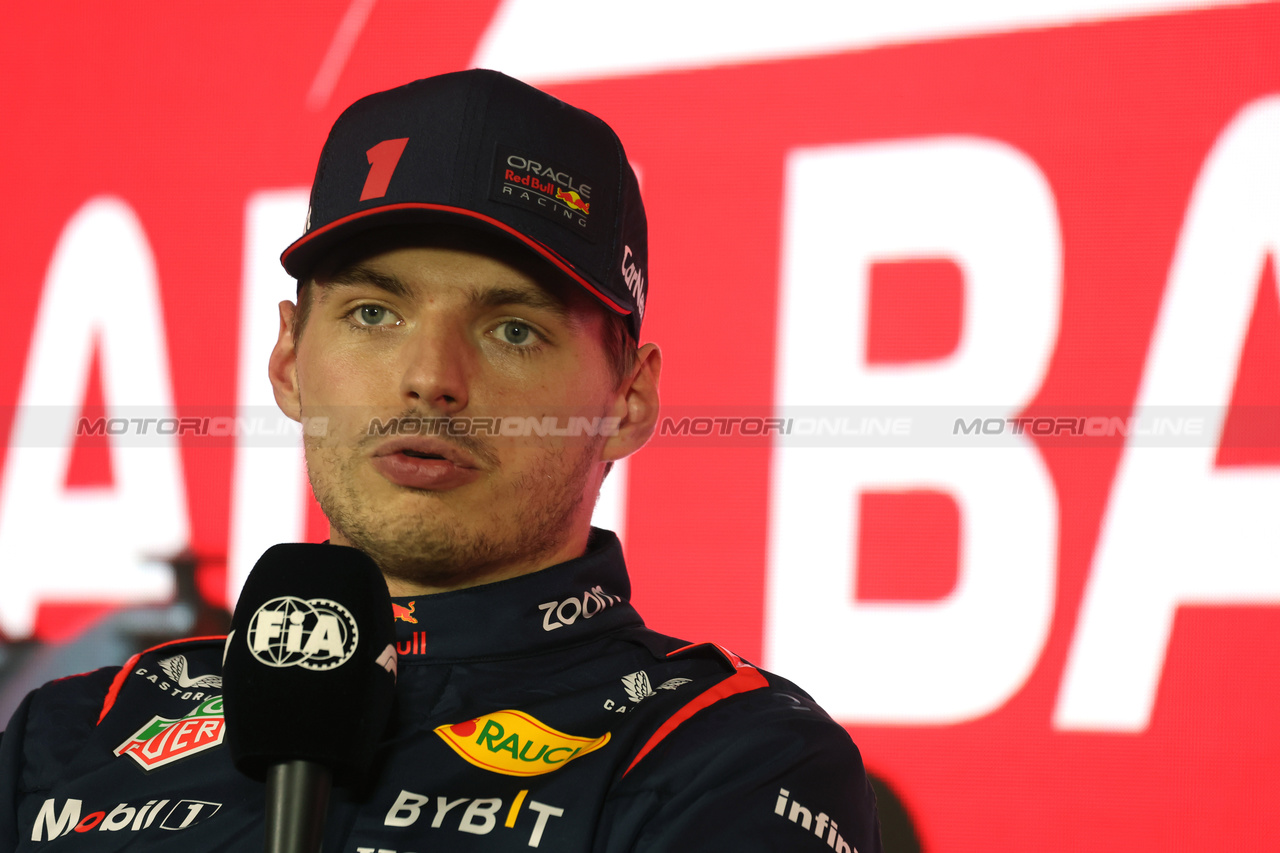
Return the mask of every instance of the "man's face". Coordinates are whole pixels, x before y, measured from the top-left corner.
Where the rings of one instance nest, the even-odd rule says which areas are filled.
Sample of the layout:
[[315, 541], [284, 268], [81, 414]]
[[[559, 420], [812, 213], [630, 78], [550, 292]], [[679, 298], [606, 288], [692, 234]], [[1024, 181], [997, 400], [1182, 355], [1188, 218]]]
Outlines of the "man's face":
[[[483, 583], [532, 571], [582, 554], [605, 462], [634, 450], [585, 426], [628, 418], [627, 381], [618, 386], [603, 346], [604, 309], [575, 287], [550, 289], [524, 268], [471, 243], [398, 245], [382, 242], [354, 255], [355, 259], [319, 273], [311, 287], [312, 306], [302, 332], [292, 341], [292, 305], [283, 305], [281, 339], [272, 360], [272, 375], [282, 407], [294, 417], [327, 418], [327, 430], [305, 439], [307, 468], [315, 495], [331, 523], [332, 541], [357, 546], [375, 559], [389, 579], [393, 593], [414, 594]], [[531, 417], [540, 425], [548, 418], [571, 435], [528, 435]], [[501, 434], [499, 418], [525, 435]], [[384, 428], [397, 417], [400, 429]]]

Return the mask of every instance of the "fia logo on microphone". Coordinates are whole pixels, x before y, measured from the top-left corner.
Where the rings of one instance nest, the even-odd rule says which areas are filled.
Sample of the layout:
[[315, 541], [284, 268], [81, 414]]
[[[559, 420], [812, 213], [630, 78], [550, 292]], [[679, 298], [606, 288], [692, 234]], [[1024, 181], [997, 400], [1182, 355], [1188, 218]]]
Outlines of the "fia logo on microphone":
[[315, 671], [331, 670], [343, 664], [352, 657], [358, 644], [358, 630], [353, 616], [344, 606], [332, 600], [319, 598], [306, 600], [292, 596], [281, 596], [268, 601], [258, 608], [250, 620], [246, 637], [250, 651], [258, 661], [268, 666], [280, 668], [298, 666]]

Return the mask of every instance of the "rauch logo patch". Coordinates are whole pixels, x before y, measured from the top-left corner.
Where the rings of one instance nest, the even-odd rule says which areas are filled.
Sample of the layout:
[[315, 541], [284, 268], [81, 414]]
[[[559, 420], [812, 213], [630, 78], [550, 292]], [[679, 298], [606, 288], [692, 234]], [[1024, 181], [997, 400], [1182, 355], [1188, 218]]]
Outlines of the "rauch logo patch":
[[460, 723], [438, 727], [434, 730], [451, 748], [471, 764], [493, 772], [515, 776], [533, 776], [552, 772], [572, 760], [599, 749], [609, 742], [609, 732], [595, 738], [574, 736], [559, 731], [520, 711], [503, 710]]
[[183, 719], [169, 719], [155, 716], [113, 752], [118, 756], [127, 755], [148, 771], [222, 744], [225, 732], [222, 697], [215, 697], [205, 701]]

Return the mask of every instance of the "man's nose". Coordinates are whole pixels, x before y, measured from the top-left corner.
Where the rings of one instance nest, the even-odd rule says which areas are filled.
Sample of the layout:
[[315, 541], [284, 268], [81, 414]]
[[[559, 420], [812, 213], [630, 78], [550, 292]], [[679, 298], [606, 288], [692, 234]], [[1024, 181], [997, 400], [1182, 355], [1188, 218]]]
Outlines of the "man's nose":
[[463, 330], [441, 325], [416, 330], [402, 352], [403, 363], [401, 392], [402, 398], [413, 408], [424, 408], [434, 413], [449, 415], [462, 411], [468, 404], [469, 378], [472, 374], [476, 359], [476, 351]]

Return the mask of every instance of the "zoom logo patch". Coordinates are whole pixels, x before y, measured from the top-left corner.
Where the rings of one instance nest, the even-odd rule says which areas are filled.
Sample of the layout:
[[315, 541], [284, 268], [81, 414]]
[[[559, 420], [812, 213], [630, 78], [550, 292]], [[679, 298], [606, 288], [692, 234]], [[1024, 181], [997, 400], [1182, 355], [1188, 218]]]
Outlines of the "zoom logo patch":
[[316, 671], [324, 671], [338, 667], [351, 658], [358, 644], [358, 630], [352, 614], [342, 605], [332, 600], [319, 598], [306, 600], [292, 596], [282, 596], [268, 601], [258, 608], [251, 619], [247, 633], [248, 648], [255, 659], [266, 665], [279, 668], [297, 666]]

